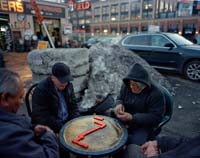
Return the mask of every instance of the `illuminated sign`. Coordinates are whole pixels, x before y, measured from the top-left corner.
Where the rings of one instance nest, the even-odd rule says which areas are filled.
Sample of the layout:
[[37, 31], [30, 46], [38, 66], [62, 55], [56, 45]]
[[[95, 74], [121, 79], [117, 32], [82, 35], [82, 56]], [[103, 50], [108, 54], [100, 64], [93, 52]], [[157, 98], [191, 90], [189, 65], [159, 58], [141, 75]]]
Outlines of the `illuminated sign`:
[[24, 11], [23, 3], [15, 1], [0, 0], [0, 11], [7, 12], [14, 12], [23, 13]]
[[74, 2], [71, 0], [69, 0], [68, 3], [68, 8], [70, 11], [74, 11], [74, 8], [79, 11], [80, 10], [85, 10], [90, 9], [91, 5], [92, 4], [88, 1], [80, 2]]
[[85, 10], [89, 9], [91, 5], [90, 2], [86, 1], [84, 2], [82, 2], [76, 3], [76, 7], [74, 7], [78, 10]]

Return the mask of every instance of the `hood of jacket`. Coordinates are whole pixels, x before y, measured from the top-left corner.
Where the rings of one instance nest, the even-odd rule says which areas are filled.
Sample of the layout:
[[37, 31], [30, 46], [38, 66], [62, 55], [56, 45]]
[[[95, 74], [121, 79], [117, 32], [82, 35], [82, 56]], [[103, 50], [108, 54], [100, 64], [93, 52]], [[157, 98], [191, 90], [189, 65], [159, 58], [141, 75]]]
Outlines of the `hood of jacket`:
[[129, 81], [132, 80], [143, 83], [149, 87], [151, 86], [151, 80], [149, 74], [146, 69], [142, 68], [144, 67], [139, 64], [137, 63], [133, 65], [127, 75], [123, 80], [124, 84], [129, 87]]
[[27, 117], [12, 113], [6, 111], [1, 108], [0, 109], [0, 123], [1, 121], [5, 123], [8, 122], [6, 123], [10, 124], [8, 123], [15, 124], [22, 127], [23, 128], [30, 128], [32, 127], [30, 121], [31, 120]]

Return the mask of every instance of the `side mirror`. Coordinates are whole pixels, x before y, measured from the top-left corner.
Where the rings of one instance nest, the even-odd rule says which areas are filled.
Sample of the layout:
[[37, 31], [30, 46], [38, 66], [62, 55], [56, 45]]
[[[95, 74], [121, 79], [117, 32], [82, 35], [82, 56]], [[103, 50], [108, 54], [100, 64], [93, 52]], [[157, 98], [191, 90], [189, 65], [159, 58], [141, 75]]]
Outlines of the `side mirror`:
[[168, 43], [163, 46], [173, 48], [175, 46], [171, 43]]
[[168, 47], [169, 47], [169, 50], [171, 50], [175, 47], [174, 46], [172, 43], [168, 43], [163, 46]]

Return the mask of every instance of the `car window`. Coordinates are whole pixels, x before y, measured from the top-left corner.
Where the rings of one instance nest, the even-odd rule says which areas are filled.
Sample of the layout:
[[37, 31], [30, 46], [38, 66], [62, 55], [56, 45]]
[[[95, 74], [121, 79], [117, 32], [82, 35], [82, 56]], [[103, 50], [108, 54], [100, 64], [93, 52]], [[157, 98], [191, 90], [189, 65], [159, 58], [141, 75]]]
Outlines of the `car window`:
[[112, 39], [113, 38], [106, 37], [108, 38], [104, 37], [106, 38], [100, 38], [99, 41], [105, 43], [111, 43]]
[[185, 38], [177, 34], [167, 34], [168, 37], [177, 44], [180, 45], [193, 45], [193, 43]]
[[126, 39], [125, 38], [124, 44], [131, 45], [150, 45], [150, 36], [148, 35], [139, 35], [137, 36], [131, 36]]
[[111, 42], [112, 44], [116, 44], [123, 38], [121, 36], [117, 36], [119, 37], [114, 37]]
[[165, 47], [165, 45], [171, 43], [170, 41], [163, 36], [159, 35], [152, 35], [151, 38], [151, 46], [154, 46]]
[[91, 44], [96, 43], [97, 39], [95, 38], [91, 38], [89, 39], [88, 39], [87, 43], [93, 43]]

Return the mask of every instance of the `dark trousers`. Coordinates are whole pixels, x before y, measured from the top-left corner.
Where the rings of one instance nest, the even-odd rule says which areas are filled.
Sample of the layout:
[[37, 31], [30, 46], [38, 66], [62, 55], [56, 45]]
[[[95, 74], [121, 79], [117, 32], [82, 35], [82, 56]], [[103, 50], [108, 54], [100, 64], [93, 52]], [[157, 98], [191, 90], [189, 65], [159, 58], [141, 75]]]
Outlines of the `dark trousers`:
[[70, 158], [70, 155], [68, 151], [67, 151], [61, 147], [59, 149], [60, 154], [60, 158]]
[[[133, 157], [132, 153], [137, 154], [136, 158], [144, 158], [141, 156], [145, 156], [140, 152], [137, 152], [141, 150], [138, 150], [140, 145], [141, 145], [148, 141], [149, 137], [149, 134], [150, 136], [152, 130], [145, 128], [136, 128], [132, 129], [129, 129], [128, 134], [129, 132], [128, 139], [126, 145], [128, 148], [129, 146], [128, 151], [126, 147], [126, 149], [123, 149], [121, 150], [112, 156], [115, 158], [133, 158]], [[134, 149], [132, 152], [131, 149]], [[127, 157], [130, 156], [132, 157]]]
[[135, 129], [129, 129], [129, 134], [128, 138], [127, 145], [130, 144], [142, 145], [143, 144], [148, 141], [150, 133], [151, 133], [151, 130], [146, 128], [137, 128]]
[[121, 157], [122, 158], [146, 158], [146, 156], [141, 152], [140, 147], [134, 144], [129, 144], [131, 145], [128, 145], [123, 154]]

